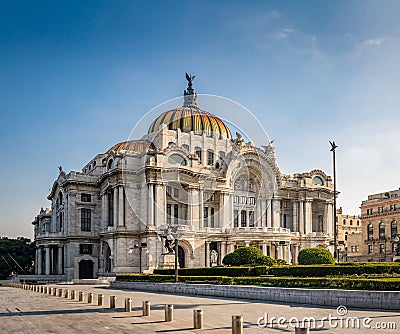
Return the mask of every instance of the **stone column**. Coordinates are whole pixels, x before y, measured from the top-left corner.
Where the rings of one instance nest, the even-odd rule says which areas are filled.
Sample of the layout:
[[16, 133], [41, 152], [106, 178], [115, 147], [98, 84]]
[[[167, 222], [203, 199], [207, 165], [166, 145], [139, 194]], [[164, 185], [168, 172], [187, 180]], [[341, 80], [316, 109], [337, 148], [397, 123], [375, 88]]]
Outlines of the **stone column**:
[[266, 225], [267, 227], [271, 227], [273, 226], [272, 221], [272, 200], [267, 200], [267, 204], [266, 221]]
[[43, 274], [42, 271], [42, 261], [43, 263], [42, 254], [42, 249], [43, 248], [39, 247], [37, 249], [37, 263], [36, 267], [37, 271], [37, 275], [41, 275]]
[[273, 217], [272, 219], [273, 223], [273, 227], [278, 229], [279, 228], [281, 224], [280, 219], [281, 219], [280, 204], [280, 199], [273, 199], [272, 202], [272, 213]]
[[188, 211], [187, 216], [187, 221], [188, 225], [193, 226], [193, 212], [195, 207], [194, 204], [195, 203], [194, 200], [193, 195], [194, 189], [191, 187], [189, 187], [187, 193], [188, 197], [187, 206]]
[[227, 242], [227, 254], [232, 253], [234, 250], [234, 242]]
[[226, 254], [227, 254], [226, 249], [227, 249], [227, 245], [225, 241], [221, 241], [220, 244], [220, 248], [219, 261], [218, 261], [220, 265], [222, 265], [222, 261]]
[[210, 266], [210, 250], [209, 252], [210, 243], [209, 241], [205, 241], [205, 266], [208, 267]]
[[299, 232], [298, 212], [298, 203], [297, 201], [293, 201], [292, 203], [293, 211], [293, 232]]
[[101, 219], [101, 224], [100, 228], [103, 228], [107, 226], [106, 221], [106, 211], [105, 198], [105, 194], [102, 194], [101, 199], [101, 206], [102, 210]]
[[123, 186], [119, 186], [118, 192], [119, 196], [118, 201], [118, 226], [125, 226], [124, 217], [124, 209], [125, 211], [124, 204], [124, 190]]
[[204, 209], [204, 204], [203, 189], [200, 189], [199, 192], [199, 225], [199, 229], [202, 229], [203, 227]]
[[301, 234], [305, 234], [305, 229], [304, 212], [304, 201], [299, 201], [299, 231]]
[[50, 248], [49, 246], [45, 246], [45, 275], [50, 275], [50, 269], [51, 271], [50, 264], [51, 263], [50, 256]]
[[57, 272], [60, 276], [63, 272], [63, 245], [58, 245], [58, 253], [57, 268]]
[[115, 227], [118, 223], [118, 187], [114, 187], [113, 204], [113, 224]]
[[298, 244], [294, 244], [294, 246], [292, 243], [293, 250], [292, 263], [293, 264], [298, 264], [298, 260], [299, 250], [300, 246]]
[[165, 224], [166, 222], [166, 208], [165, 204], [166, 198], [166, 191], [165, 186], [161, 183], [159, 183], [155, 185], [155, 198], [154, 207], [155, 213], [154, 211], [155, 219], [155, 226], [159, 226]]
[[152, 226], [155, 224], [154, 211], [154, 206], [155, 208], [154, 201], [155, 201], [154, 196], [154, 184], [150, 183], [148, 184], [147, 201], [147, 224], [148, 226]]
[[262, 244], [262, 251], [263, 255], [265, 255], [266, 257], [267, 253], [267, 243], [264, 241]]
[[109, 222], [109, 216], [108, 218], [109, 212], [109, 203], [108, 194], [106, 191], [103, 195], [104, 201], [104, 227], [106, 228], [108, 226]]
[[312, 232], [312, 200], [306, 200], [305, 205], [305, 233], [306, 235]]
[[282, 245], [278, 244], [277, 246], [276, 244], [277, 254], [277, 259], [283, 259], [283, 252]]
[[333, 204], [331, 203], [327, 203], [326, 205], [327, 217], [326, 221], [324, 225], [326, 226], [326, 231], [332, 238], [334, 235], [334, 219]]

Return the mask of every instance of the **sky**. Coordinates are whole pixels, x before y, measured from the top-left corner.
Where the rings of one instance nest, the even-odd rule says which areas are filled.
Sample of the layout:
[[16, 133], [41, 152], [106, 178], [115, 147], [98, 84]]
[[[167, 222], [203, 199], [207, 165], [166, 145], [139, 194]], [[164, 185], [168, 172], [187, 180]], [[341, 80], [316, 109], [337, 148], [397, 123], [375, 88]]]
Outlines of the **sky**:
[[197, 93], [217, 95], [228, 98], [247, 108], [261, 124], [274, 143], [278, 165], [282, 173], [291, 174], [321, 169], [332, 176], [332, 157], [328, 140], [335, 140], [337, 146], [337, 188], [340, 192], [338, 203], [346, 214], [360, 214], [359, 205], [370, 194], [397, 189], [400, 185], [398, 174], [400, 163], [400, 112], [400, 36], [400, 1], [312, 1], [189, 1], [17, 1], [2, 0], [0, 4], [0, 136], [2, 188], [0, 195], [0, 235], [12, 237], [21, 236], [32, 237], [32, 221], [41, 208], [50, 204], [46, 198], [58, 174], [59, 164], [67, 171], [80, 169], [93, 157], [128, 137], [132, 129], [145, 113], [164, 102], [180, 96], [186, 87], [185, 72], [197, 75], [194, 84]]

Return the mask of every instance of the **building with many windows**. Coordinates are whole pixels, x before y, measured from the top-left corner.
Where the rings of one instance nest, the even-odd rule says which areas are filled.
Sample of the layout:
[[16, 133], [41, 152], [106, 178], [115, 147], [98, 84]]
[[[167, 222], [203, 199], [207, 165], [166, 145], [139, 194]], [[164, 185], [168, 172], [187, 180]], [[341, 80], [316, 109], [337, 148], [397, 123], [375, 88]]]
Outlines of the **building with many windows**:
[[359, 261], [392, 261], [396, 254], [397, 244], [396, 238], [400, 232], [398, 228], [398, 224], [400, 217], [400, 189], [381, 193], [369, 195], [367, 200], [362, 201], [361, 208], [362, 233], [361, 254], [357, 259]]
[[362, 234], [362, 229], [361, 218], [360, 216], [344, 214], [341, 206], [337, 211], [337, 236], [338, 244], [339, 262], [351, 262], [358, 258], [361, 254]]
[[62, 275], [67, 280], [105, 276], [123, 272], [149, 272], [160, 266], [165, 250], [163, 241], [164, 231], [168, 226], [173, 227], [179, 239], [178, 255], [180, 267], [211, 266], [221, 264], [223, 257], [239, 246], [257, 246], [266, 255], [292, 263], [296, 262], [299, 251], [306, 247], [324, 247], [333, 250], [333, 186], [331, 177], [319, 170], [291, 175], [283, 174], [278, 167], [272, 142], [258, 148], [250, 142], [245, 143], [240, 133], [233, 137], [229, 128], [219, 117], [199, 108], [192, 84], [193, 77], [187, 76], [189, 84], [184, 96], [182, 107], [163, 112], [150, 125], [147, 133], [141, 139], [124, 141], [95, 156], [79, 171], [66, 172], [61, 168], [48, 197], [52, 208], [41, 211], [34, 221], [36, 249], [36, 275]]

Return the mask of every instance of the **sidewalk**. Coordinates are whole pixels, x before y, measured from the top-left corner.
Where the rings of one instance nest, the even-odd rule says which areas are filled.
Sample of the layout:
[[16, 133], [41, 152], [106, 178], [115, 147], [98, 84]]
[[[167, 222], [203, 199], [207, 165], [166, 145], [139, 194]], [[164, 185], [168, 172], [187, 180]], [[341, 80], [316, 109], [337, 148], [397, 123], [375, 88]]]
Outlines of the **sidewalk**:
[[[103, 286], [49, 285], [53, 287], [85, 292], [84, 302], [21, 289], [0, 287], [0, 333], [101, 333], [231, 333], [231, 315], [244, 315], [244, 333], [294, 333], [294, 329], [290, 326], [285, 329], [279, 327], [276, 323], [274, 328], [259, 328], [256, 321], [267, 312], [269, 319], [273, 317], [300, 318], [311, 316], [320, 321], [323, 317], [337, 316], [336, 308], [314, 307], [297, 304], [279, 304], [235, 299], [172, 295], [165, 294], [111, 289]], [[328, 322], [323, 330], [324, 333], [356, 333], [363, 334], [380, 332], [385, 334], [398, 333], [400, 328], [400, 312], [349, 310], [347, 317], [372, 318], [371, 327], [375, 326], [378, 322], [396, 322], [397, 329], [371, 329], [362, 328], [347, 329], [339, 327], [335, 329], [329, 328]], [[202, 309], [204, 313], [204, 330], [193, 330], [193, 309]], [[174, 304], [174, 322], [164, 322], [164, 304]], [[141, 307], [143, 300], [149, 300], [151, 304], [151, 315], [143, 318]], [[123, 310], [125, 298], [133, 298], [133, 311], [129, 313]], [[112, 294], [117, 297], [116, 309], [109, 309], [109, 298]], [[99, 293], [104, 295], [105, 306], [97, 306], [97, 297]], [[94, 304], [87, 304], [87, 292], [94, 292]]]

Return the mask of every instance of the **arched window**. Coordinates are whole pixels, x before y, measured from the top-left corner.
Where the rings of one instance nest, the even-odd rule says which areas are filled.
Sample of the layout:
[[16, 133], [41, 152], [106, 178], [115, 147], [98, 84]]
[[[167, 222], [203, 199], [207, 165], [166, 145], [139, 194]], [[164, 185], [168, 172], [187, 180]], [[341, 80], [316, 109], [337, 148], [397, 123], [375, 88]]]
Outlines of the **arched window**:
[[181, 155], [177, 154], [171, 154], [168, 159], [168, 163], [172, 164], [176, 164], [184, 166], [186, 166], [186, 161]]
[[189, 151], [189, 145], [183, 144], [182, 147], [183, 148], [188, 151]]
[[348, 232], [345, 232], [344, 238], [345, 236], [345, 241], [349, 240], [348, 239]]
[[346, 219], [343, 219], [343, 225], [346, 225]]
[[114, 160], [112, 159], [111, 158], [108, 162], [107, 166], [107, 170], [109, 170], [113, 168], [114, 168]]
[[383, 222], [380, 222], [379, 225], [379, 238], [380, 240], [384, 240], [385, 238], [385, 226]]
[[324, 184], [323, 179], [321, 177], [317, 176], [315, 176], [312, 181], [314, 185], [318, 185], [323, 186]]
[[398, 227], [396, 219], [395, 221], [394, 219], [391, 223], [391, 238], [393, 238], [393, 239], [397, 236], [398, 232]]
[[350, 220], [350, 225], [353, 225], [353, 222], [354, 221]]
[[372, 241], [373, 239], [373, 225], [370, 223], [367, 228], [368, 241]]

